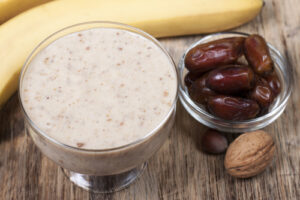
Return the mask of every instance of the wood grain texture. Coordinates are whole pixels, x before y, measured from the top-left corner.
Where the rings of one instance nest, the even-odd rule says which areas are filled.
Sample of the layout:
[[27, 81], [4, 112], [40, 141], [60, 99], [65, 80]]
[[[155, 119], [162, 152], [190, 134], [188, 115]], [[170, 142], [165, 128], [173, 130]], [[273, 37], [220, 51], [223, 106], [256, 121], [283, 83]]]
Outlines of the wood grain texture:
[[[33, 199], [41, 200], [54, 199], [83, 199], [126, 200], [130, 199], [147, 200], [168, 199], [172, 200], [207, 199], [234, 199], [293, 200], [300, 199], [300, 118], [300, 85], [299, 81], [300, 65], [300, 0], [265, 0], [266, 4], [261, 14], [253, 21], [234, 30], [250, 33], [258, 33], [262, 35], [286, 56], [293, 71], [294, 89], [286, 110], [279, 119], [264, 129], [274, 137], [277, 147], [276, 158], [271, 167], [258, 176], [248, 179], [235, 179], [226, 174], [223, 164], [224, 155], [216, 156], [208, 155], [197, 150], [196, 142], [198, 137], [206, 130], [204, 126], [196, 122], [184, 109], [179, 102], [176, 122], [169, 138], [163, 146], [149, 161], [148, 168], [140, 178], [128, 188], [116, 193], [106, 195], [89, 193], [71, 184], [64, 175], [58, 166], [40, 153], [29, 137], [25, 135], [23, 121], [17, 96], [13, 96], [0, 113], [0, 199], [6, 200]], [[160, 40], [167, 49], [176, 63], [184, 51], [188, 46], [202, 37], [200, 36], [180, 37]], [[234, 134], [228, 136], [234, 139]]]

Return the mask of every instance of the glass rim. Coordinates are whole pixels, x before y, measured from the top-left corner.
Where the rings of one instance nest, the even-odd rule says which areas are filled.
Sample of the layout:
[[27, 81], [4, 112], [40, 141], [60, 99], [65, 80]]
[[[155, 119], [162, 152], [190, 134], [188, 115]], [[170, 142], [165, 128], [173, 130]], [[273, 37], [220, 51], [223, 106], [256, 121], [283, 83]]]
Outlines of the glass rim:
[[[138, 28], [125, 24], [117, 22], [107, 21], [89, 21], [87, 22], [78, 23], [71, 25], [67, 26], [51, 34], [41, 41], [32, 51], [26, 59], [26, 60], [22, 67], [19, 77], [18, 92], [18, 96], [22, 111], [25, 118], [36, 132], [39, 135], [55, 144], [63, 147], [69, 149], [82, 152], [101, 153], [109, 152], [113, 151], [117, 151], [128, 148], [132, 146], [137, 145], [145, 141], [149, 138], [153, 136], [158, 131], [159, 131], [169, 119], [175, 110], [178, 97], [179, 89], [179, 73], [174, 61], [165, 48], [161, 44], [158, 40], [148, 33]], [[43, 44], [47, 43], [47, 41], [58, 34], [70, 29], [86, 25], [92, 25], [95, 24], [95, 26], [86, 28], [67, 33], [64, 36], [70, 34], [85, 30], [88, 30], [96, 28], [114, 28], [129, 31], [139, 35], [148, 40], [152, 42], [166, 55], [169, 61], [172, 65], [174, 70], [176, 81], [176, 92], [170, 109], [163, 119], [157, 126], [144, 136], [127, 144], [111, 148], [99, 149], [93, 149], [81, 148], [69, 145], [59, 141], [55, 139], [47, 134], [37, 126], [29, 116], [24, 107], [21, 95], [21, 91], [22, 81], [27, 68], [30, 63], [32, 58], [34, 58], [34, 54], [39, 52], [45, 48], [39, 49]], [[55, 41], [63, 36], [62, 36], [57, 38], [50, 42], [47, 46]], [[117, 26], [115, 27], [109, 27], [111, 26]]]
[[[184, 61], [186, 55], [189, 50], [206, 40], [212, 37], [220, 35], [226, 35], [235, 34], [240, 36], [245, 37], [249, 36], [251, 34], [240, 32], [228, 31], [226, 32], [220, 32], [206, 35], [199, 40], [190, 45], [186, 50], [182, 56], [179, 62], [179, 90], [180, 100], [184, 99], [189, 105], [198, 115], [202, 115], [205, 117], [204, 121], [208, 121], [208, 119], [210, 123], [216, 124], [213, 120], [218, 120], [219, 124], [221, 121], [221, 126], [226, 128], [232, 125], [241, 125], [241, 127], [252, 124], [262, 122], [267, 119], [272, 117], [279, 113], [285, 108], [291, 94], [292, 87], [294, 82], [291, 70], [287, 61], [285, 57], [273, 46], [267, 42], [268, 47], [281, 59], [284, 63], [283, 63], [286, 68], [288, 75], [290, 78], [288, 81], [287, 88], [280, 102], [276, 107], [266, 114], [253, 119], [237, 121], [226, 120], [215, 116], [209, 113], [205, 110], [200, 107], [192, 100], [184, 89], [184, 86], [182, 81], [184, 77], [183, 76], [183, 71], [186, 67]], [[285, 79], [282, 81], [286, 81], [286, 77], [282, 77]], [[232, 128], [235, 129], [240, 129], [238, 128]], [[278, 68], [282, 71], [280, 67]], [[189, 111], [188, 112], [190, 115]]]

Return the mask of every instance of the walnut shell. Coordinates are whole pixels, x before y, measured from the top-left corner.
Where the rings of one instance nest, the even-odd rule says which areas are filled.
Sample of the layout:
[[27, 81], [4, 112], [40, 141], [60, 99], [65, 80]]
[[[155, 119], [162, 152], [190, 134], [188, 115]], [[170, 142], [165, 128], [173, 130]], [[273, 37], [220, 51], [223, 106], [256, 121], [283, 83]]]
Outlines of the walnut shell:
[[258, 174], [264, 170], [272, 161], [274, 156], [275, 150], [275, 146], [274, 142], [272, 138], [269, 134], [264, 131], [259, 130], [259, 131], [250, 132], [242, 134], [231, 143], [226, 153], [224, 162], [226, 170], [229, 174], [235, 177], [242, 178], [246, 178], [254, 176]]

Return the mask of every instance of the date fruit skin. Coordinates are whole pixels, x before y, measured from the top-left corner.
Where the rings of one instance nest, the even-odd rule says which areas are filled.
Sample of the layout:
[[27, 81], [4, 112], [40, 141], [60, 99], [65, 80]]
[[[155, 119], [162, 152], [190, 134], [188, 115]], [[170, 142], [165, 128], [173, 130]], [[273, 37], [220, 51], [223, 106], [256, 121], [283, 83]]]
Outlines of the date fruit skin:
[[274, 95], [268, 83], [265, 79], [261, 78], [257, 78], [256, 84], [253, 90], [250, 92], [249, 97], [251, 99], [257, 102], [260, 106], [262, 112], [265, 113], [268, 109], [269, 107], [272, 103], [274, 99]]
[[255, 76], [253, 71], [250, 67], [246, 66], [230, 65], [229, 66], [221, 67], [210, 71], [207, 80], [207, 86], [211, 89], [219, 93], [224, 94], [235, 94], [235, 93], [243, 91], [252, 89], [254, 85]]
[[274, 71], [273, 73], [267, 76], [266, 77], [267, 83], [268, 81], [269, 86], [271, 89], [275, 98], [277, 96], [280, 94], [281, 90], [281, 83], [276, 73]]
[[193, 72], [188, 72], [185, 77], [184, 80], [185, 85], [188, 87], [190, 87], [194, 81], [195, 81], [200, 77], [201, 77], [202, 74], [192, 73]]
[[217, 94], [212, 90], [209, 88], [208, 88], [206, 83], [207, 81], [208, 73], [207, 73], [203, 75], [195, 81], [192, 84], [188, 89], [190, 97], [196, 102], [202, 104], [206, 104], [207, 100], [209, 96], [213, 96]]
[[215, 95], [217, 96], [209, 97], [207, 104], [207, 108], [210, 113], [220, 118], [227, 120], [246, 120], [250, 119], [255, 118], [260, 111], [260, 108], [256, 101], [244, 98], [235, 97], [220, 95]]
[[226, 137], [220, 132], [216, 130], [212, 129], [208, 129], [201, 137], [200, 143], [200, 147], [204, 152], [212, 154], [219, 154], [225, 152], [228, 146], [228, 142]]
[[213, 41], [203, 44], [198, 45], [190, 50], [185, 57], [185, 65], [188, 70], [194, 72], [206, 72], [217, 67], [218, 66], [223, 65], [230, 64], [236, 61], [243, 53], [243, 46], [245, 38], [243, 37], [233, 37], [231, 38], [227, 38]]
[[244, 50], [245, 56], [248, 62], [253, 68], [254, 72], [262, 76], [265, 76], [272, 73], [274, 65], [274, 64], [270, 55], [269, 49], [266, 42], [263, 37], [255, 34], [248, 37], [247, 37], [244, 43]]

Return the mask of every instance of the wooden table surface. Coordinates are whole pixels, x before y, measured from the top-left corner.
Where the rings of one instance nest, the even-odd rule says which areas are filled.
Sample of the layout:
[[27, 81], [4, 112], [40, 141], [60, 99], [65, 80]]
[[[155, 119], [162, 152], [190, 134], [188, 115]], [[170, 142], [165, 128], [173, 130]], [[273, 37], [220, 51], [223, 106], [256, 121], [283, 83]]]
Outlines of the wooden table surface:
[[[237, 179], [226, 174], [223, 164], [224, 155], [213, 156], [205, 154], [197, 150], [196, 143], [197, 137], [205, 131], [206, 127], [198, 123], [187, 113], [179, 102], [175, 125], [169, 138], [158, 152], [148, 161], [148, 167], [140, 178], [128, 188], [113, 194], [95, 194], [87, 192], [73, 185], [64, 175], [58, 166], [41, 154], [29, 137], [25, 136], [23, 121], [17, 96], [15, 94], [0, 112], [0, 200], [24, 199], [28, 200], [35, 199], [42, 200], [53, 199], [57, 200], [66, 199], [111, 199], [115, 200], [126, 199], [150, 200], [163, 199], [222, 199], [266, 199], [271, 200], [280, 199], [300, 199], [300, 137], [299, 133], [300, 103], [299, 97], [300, 93], [299, 77], [300, 69], [300, 0], [265, 0], [266, 4], [261, 14], [253, 21], [234, 30], [250, 33], [258, 33], [262, 35], [286, 56], [293, 71], [293, 75], [295, 80], [294, 89], [288, 105], [283, 115], [272, 124], [265, 128], [267, 132], [271, 133], [275, 140], [277, 148], [276, 159], [273, 165], [260, 175], [249, 179]], [[161, 40], [162, 44], [167, 48], [176, 63], [184, 51], [188, 46], [202, 37], [200, 36], [181, 37]]]

